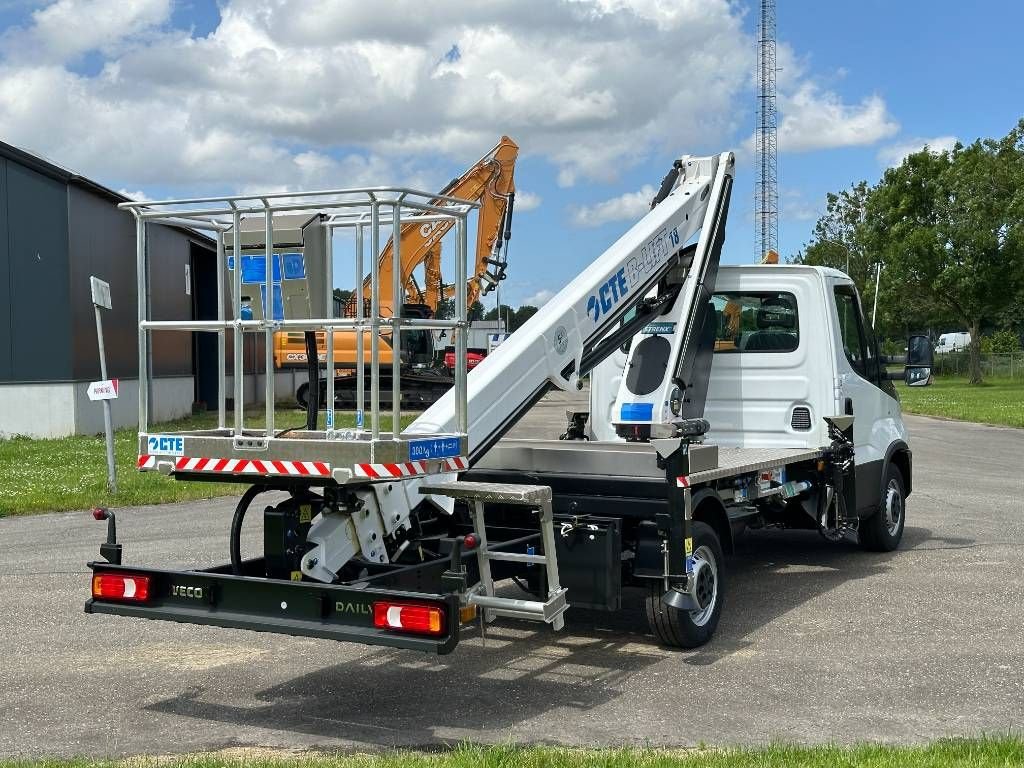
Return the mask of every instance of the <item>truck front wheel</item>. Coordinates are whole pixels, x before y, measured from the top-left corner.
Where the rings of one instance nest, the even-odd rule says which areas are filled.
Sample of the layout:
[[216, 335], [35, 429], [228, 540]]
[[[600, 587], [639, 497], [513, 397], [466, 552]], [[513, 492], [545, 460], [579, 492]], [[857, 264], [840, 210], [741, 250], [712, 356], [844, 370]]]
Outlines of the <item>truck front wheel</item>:
[[870, 517], [861, 521], [859, 529], [859, 542], [862, 548], [870, 551], [889, 552], [897, 549], [903, 534], [905, 523], [905, 486], [901, 471], [893, 462], [888, 465], [878, 511]]
[[724, 554], [718, 538], [713, 528], [702, 522], [694, 522], [692, 528], [695, 583], [693, 593], [700, 607], [691, 610], [676, 608], [666, 603], [662, 580], [653, 582], [646, 603], [647, 618], [651, 629], [660, 642], [671, 647], [686, 648], [695, 648], [708, 642], [715, 632], [721, 613], [724, 600]]

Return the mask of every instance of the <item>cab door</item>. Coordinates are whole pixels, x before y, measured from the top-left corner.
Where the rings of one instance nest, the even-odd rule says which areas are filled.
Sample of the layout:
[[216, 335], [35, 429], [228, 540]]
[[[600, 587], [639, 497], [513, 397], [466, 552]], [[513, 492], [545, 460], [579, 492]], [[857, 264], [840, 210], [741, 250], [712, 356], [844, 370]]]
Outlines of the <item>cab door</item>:
[[905, 441], [905, 431], [900, 418], [896, 392], [882, 365], [874, 335], [864, 319], [858, 295], [852, 283], [832, 278], [834, 337], [837, 348], [836, 373], [837, 414], [853, 415], [856, 458], [857, 508], [862, 511], [875, 510], [880, 500], [882, 479], [886, 461], [894, 444]]

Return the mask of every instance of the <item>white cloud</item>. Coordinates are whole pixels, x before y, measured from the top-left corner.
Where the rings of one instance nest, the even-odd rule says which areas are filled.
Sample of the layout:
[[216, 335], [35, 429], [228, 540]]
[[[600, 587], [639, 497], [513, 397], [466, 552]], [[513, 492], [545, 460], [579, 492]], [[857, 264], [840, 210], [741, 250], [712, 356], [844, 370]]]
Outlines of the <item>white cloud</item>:
[[[521, 155], [546, 158], [562, 187], [582, 181], [614, 182], [623, 171], [653, 156], [717, 150], [741, 129], [749, 94], [754, 49], [740, 4], [723, 0], [437, 0], [427, 14], [418, 0], [391, 0], [386, 14], [364, 0], [308, 0], [299, 14], [287, 0], [221, 0], [218, 26], [204, 36], [170, 26], [171, 0], [56, 0], [31, 15], [28, 26], [0, 35], [0, 136], [111, 185], [197, 193], [398, 183], [437, 188], [459, 167], [507, 132], [521, 145]], [[879, 96], [851, 106], [806, 81], [805, 64], [785, 45], [779, 45], [780, 93], [782, 149], [798, 149], [872, 142], [896, 130]], [[575, 212], [578, 225], [632, 216], [642, 208], [626, 198]], [[99, 71], [83, 75], [72, 68], [85, 54], [98, 53]], [[517, 201], [521, 211], [541, 202], [539, 197], [523, 192]]]
[[528, 191], [516, 190], [514, 208], [515, 212], [524, 212], [534, 210], [540, 207], [542, 203], [542, 199], [540, 195]]
[[555, 293], [554, 291], [547, 289], [542, 289], [522, 300], [522, 305], [529, 305], [538, 307], [538, 308], [544, 305], [554, 297]]
[[[895, 134], [899, 129], [899, 124], [890, 114], [883, 98], [877, 95], [870, 95], [855, 103], [847, 103], [834, 91], [822, 86], [818, 78], [812, 79], [807, 74], [807, 63], [786, 44], [780, 43], [778, 47], [778, 61], [780, 68], [777, 86], [778, 130], [778, 147], [780, 152], [803, 152], [851, 146], [870, 145]], [[753, 157], [755, 136], [750, 135], [743, 145], [744, 152]], [[832, 81], [845, 79], [846, 70], [841, 67], [824, 80]]]
[[15, 57], [56, 62], [68, 61], [84, 53], [95, 50], [112, 52], [115, 46], [126, 39], [147, 31], [164, 23], [170, 15], [170, 0], [121, 0], [114, 2], [107, 0], [59, 0], [32, 13], [32, 25], [27, 32], [19, 28], [11, 28], [3, 34], [3, 43]]
[[581, 227], [596, 227], [610, 222], [621, 221], [634, 221], [640, 218], [650, 210], [650, 204], [655, 195], [655, 188], [650, 185], [646, 185], [639, 190], [624, 194], [595, 204], [591, 206], [584, 206], [573, 209], [571, 213], [571, 221], [574, 226]]
[[887, 166], [898, 166], [909, 155], [927, 147], [930, 151], [937, 154], [952, 150], [958, 141], [957, 136], [948, 135], [929, 138], [910, 138], [881, 148], [878, 153], [878, 161]]
[[[395, 0], [386, 14], [362, 0], [311, 0], [301, 14], [283, 0], [223, 0], [217, 27], [206, 36], [168, 27], [169, 0], [59, 0], [36, 12], [28, 26], [4, 37], [0, 55], [0, 137], [54, 157], [85, 174], [115, 185], [180, 187], [190, 192], [263, 184], [293, 186], [313, 181], [331, 186], [354, 186], [363, 171], [380, 171], [373, 184], [421, 176], [443, 184], [454, 158], [463, 163], [507, 132], [521, 144], [523, 155], [542, 156], [554, 164], [559, 180], [567, 186], [581, 179], [607, 181], [654, 153], [679, 153], [717, 144], [735, 129], [739, 98], [747, 86], [753, 49], [742, 29], [742, 11], [729, 1], [599, 0], [439, 0], [430, 14], [412, 0]], [[82, 75], [69, 67], [84, 53], [99, 51], [101, 71]]]
[[782, 189], [780, 195], [780, 213], [782, 218], [789, 221], [814, 221], [822, 215], [823, 211], [805, 199], [802, 192], [798, 189]]
[[857, 104], [845, 104], [835, 92], [820, 89], [813, 82], [803, 82], [793, 93], [779, 96], [779, 110], [782, 118], [778, 128], [779, 151], [800, 152], [850, 146], [870, 145], [895, 134], [900, 126], [890, 115], [883, 99], [878, 94], [867, 97]]

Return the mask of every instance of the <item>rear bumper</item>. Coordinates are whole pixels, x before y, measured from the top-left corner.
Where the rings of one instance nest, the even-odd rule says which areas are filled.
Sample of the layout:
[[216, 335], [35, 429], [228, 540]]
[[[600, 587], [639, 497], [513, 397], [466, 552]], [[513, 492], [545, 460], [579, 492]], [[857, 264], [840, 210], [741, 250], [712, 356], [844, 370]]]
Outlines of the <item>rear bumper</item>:
[[[446, 654], [454, 650], [459, 640], [459, 603], [456, 595], [444, 595], [277, 580], [209, 571], [170, 571], [94, 562], [88, 564], [94, 573], [128, 573], [150, 576], [150, 598], [143, 604], [90, 598], [85, 605], [86, 613], [107, 614], [303, 636]], [[441, 607], [444, 611], [442, 634], [435, 636], [414, 635], [375, 628], [373, 624], [373, 604], [380, 600], [413, 602]]]

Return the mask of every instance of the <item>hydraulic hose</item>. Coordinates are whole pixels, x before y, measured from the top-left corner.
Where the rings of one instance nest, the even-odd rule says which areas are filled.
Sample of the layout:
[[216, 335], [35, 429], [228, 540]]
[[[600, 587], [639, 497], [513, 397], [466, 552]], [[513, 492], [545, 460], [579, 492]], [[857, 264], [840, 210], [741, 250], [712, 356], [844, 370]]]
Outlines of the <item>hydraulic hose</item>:
[[255, 485], [248, 488], [239, 500], [236, 506], [231, 523], [229, 548], [232, 573], [236, 575], [242, 575], [242, 561], [240, 547], [241, 530], [247, 510], [255, 497], [264, 491], [269, 490], [266, 486]]
[[[315, 331], [306, 331], [304, 340], [306, 349], [308, 380], [306, 412], [306, 430], [315, 431], [317, 427], [319, 403], [320, 399], [319, 372], [318, 354]], [[334, 404], [327, 404], [328, 409]], [[333, 329], [326, 331], [332, 333]], [[329, 369], [333, 367], [329, 364]]]

